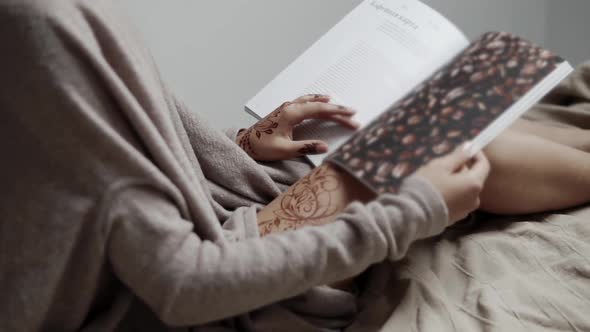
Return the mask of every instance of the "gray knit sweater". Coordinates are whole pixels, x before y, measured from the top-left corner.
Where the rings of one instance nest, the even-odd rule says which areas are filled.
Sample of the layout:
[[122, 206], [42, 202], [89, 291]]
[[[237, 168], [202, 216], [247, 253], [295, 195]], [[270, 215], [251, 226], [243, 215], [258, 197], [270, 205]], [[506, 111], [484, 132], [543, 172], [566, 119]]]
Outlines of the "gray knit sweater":
[[3, 46], [0, 56], [0, 149], [3, 155], [0, 165], [0, 331], [63, 331], [166, 330], [165, 325], [178, 327], [199, 326], [196, 330], [314, 331], [340, 328], [354, 316], [355, 306], [353, 295], [319, 286], [359, 274], [374, 263], [402, 258], [413, 241], [441, 233], [447, 224], [447, 211], [439, 194], [425, 181], [415, 178], [408, 180], [399, 196], [385, 195], [368, 204], [352, 203], [333, 224], [260, 238], [257, 229], [256, 210], [269, 202], [310, 169], [303, 161], [290, 161], [261, 165], [249, 158], [227, 135], [211, 128], [195, 114], [187, 111], [164, 87], [151, 57], [107, 0], [5, 0], [0, 3], [0, 38]]

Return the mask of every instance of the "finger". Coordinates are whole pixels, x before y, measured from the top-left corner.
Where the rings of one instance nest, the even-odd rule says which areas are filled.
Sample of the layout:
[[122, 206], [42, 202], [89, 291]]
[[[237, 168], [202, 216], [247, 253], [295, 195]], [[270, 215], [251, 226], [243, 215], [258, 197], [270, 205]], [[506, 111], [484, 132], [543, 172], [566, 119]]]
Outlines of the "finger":
[[441, 159], [441, 163], [444, 164], [447, 169], [456, 172], [460, 170], [464, 166], [473, 158], [464, 147], [465, 146], [461, 146], [455, 150], [455, 151]]
[[328, 152], [328, 146], [325, 142], [317, 140], [307, 140], [303, 141], [294, 141], [290, 143], [289, 151], [292, 155], [298, 157], [298, 156], [322, 154]]
[[336, 115], [351, 116], [355, 114], [355, 111], [347, 107], [333, 104], [317, 102], [308, 102], [310, 103], [292, 105], [292, 111], [294, 123], [296, 124], [308, 119], [316, 119], [326, 115]]
[[470, 173], [482, 182], [479, 183], [483, 184], [489, 175], [491, 168], [489, 161], [482, 151], [480, 152], [473, 157], [473, 163], [471, 166]]
[[459, 170], [455, 172], [457, 173], [455, 174], [463, 174], [469, 172], [469, 167], [466, 165], [462, 165], [464, 166], [460, 166]]
[[302, 96], [294, 100], [293, 103], [298, 103], [317, 102], [329, 102], [331, 98], [330, 96], [322, 94], [307, 94], [309, 95]]
[[322, 114], [355, 115], [356, 111], [351, 108], [341, 105], [333, 104], [329, 103], [313, 102], [309, 102], [304, 104], [299, 105], [298, 109], [303, 113], [310, 116]]
[[324, 120], [334, 122], [339, 124], [347, 128], [354, 130], [359, 129], [361, 125], [358, 121], [355, 120], [350, 116], [328, 115], [324, 116], [318, 116], [316, 119]]

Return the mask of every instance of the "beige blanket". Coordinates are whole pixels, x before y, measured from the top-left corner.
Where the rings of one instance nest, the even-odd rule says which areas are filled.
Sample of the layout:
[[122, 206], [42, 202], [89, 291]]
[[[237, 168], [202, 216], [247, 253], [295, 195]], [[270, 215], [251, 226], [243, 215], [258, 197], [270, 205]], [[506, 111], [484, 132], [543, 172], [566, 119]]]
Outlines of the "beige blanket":
[[[360, 320], [348, 330], [355, 331], [590, 331], [590, 206], [570, 210], [531, 216], [505, 217], [479, 215], [471, 222], [451, 229], [440, 237], [416, 244], [406, 259], [393, 267], [378, 266], [372, 278], [379, 281], [365, 297], [366, 305]], [[574, 74], [526, 116], [531, 119], [590, 129], [590, 61], [579, 68]]]

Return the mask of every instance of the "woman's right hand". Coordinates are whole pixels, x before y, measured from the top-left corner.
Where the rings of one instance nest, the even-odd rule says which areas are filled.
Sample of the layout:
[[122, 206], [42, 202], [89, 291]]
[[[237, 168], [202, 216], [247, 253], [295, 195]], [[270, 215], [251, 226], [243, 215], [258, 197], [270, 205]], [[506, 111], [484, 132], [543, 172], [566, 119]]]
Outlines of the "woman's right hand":
[[449, 226], [463, 219], [480, 206], [480, 195], [490, 171], [490, 165], [485, 155], [481, 152], [472, 158], [463, 148], [459, 148], [454, 152], [442, 158], [434, 160], [419, 170], [416, 174], [426, 179], [440, 191], [447, 205], [449, 216]]

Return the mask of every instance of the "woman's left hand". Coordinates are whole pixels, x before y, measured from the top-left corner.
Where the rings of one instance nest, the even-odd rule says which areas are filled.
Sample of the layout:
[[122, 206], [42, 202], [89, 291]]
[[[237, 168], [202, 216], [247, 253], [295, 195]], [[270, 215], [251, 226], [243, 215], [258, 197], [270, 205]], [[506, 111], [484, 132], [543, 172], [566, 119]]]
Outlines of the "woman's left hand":
[[318, 140], [293, 141], [293, 128], [307, 119], [317, 119], [337, 122], [348, 128], [357, 129], [360, 125], [351, 118], [356, 113], [349, 108], [329, 103], [331, 97], [323, 95], [307, 95], [290, 102], [286, 102], [266, 117], [248, 129], [241, 131], [237, 138], [238, 145], [254, 159], [260, 161], [268, 161], [285, 160], [311, 154], [320, 154], [328, 152], [328, 147], [325, 142]]

